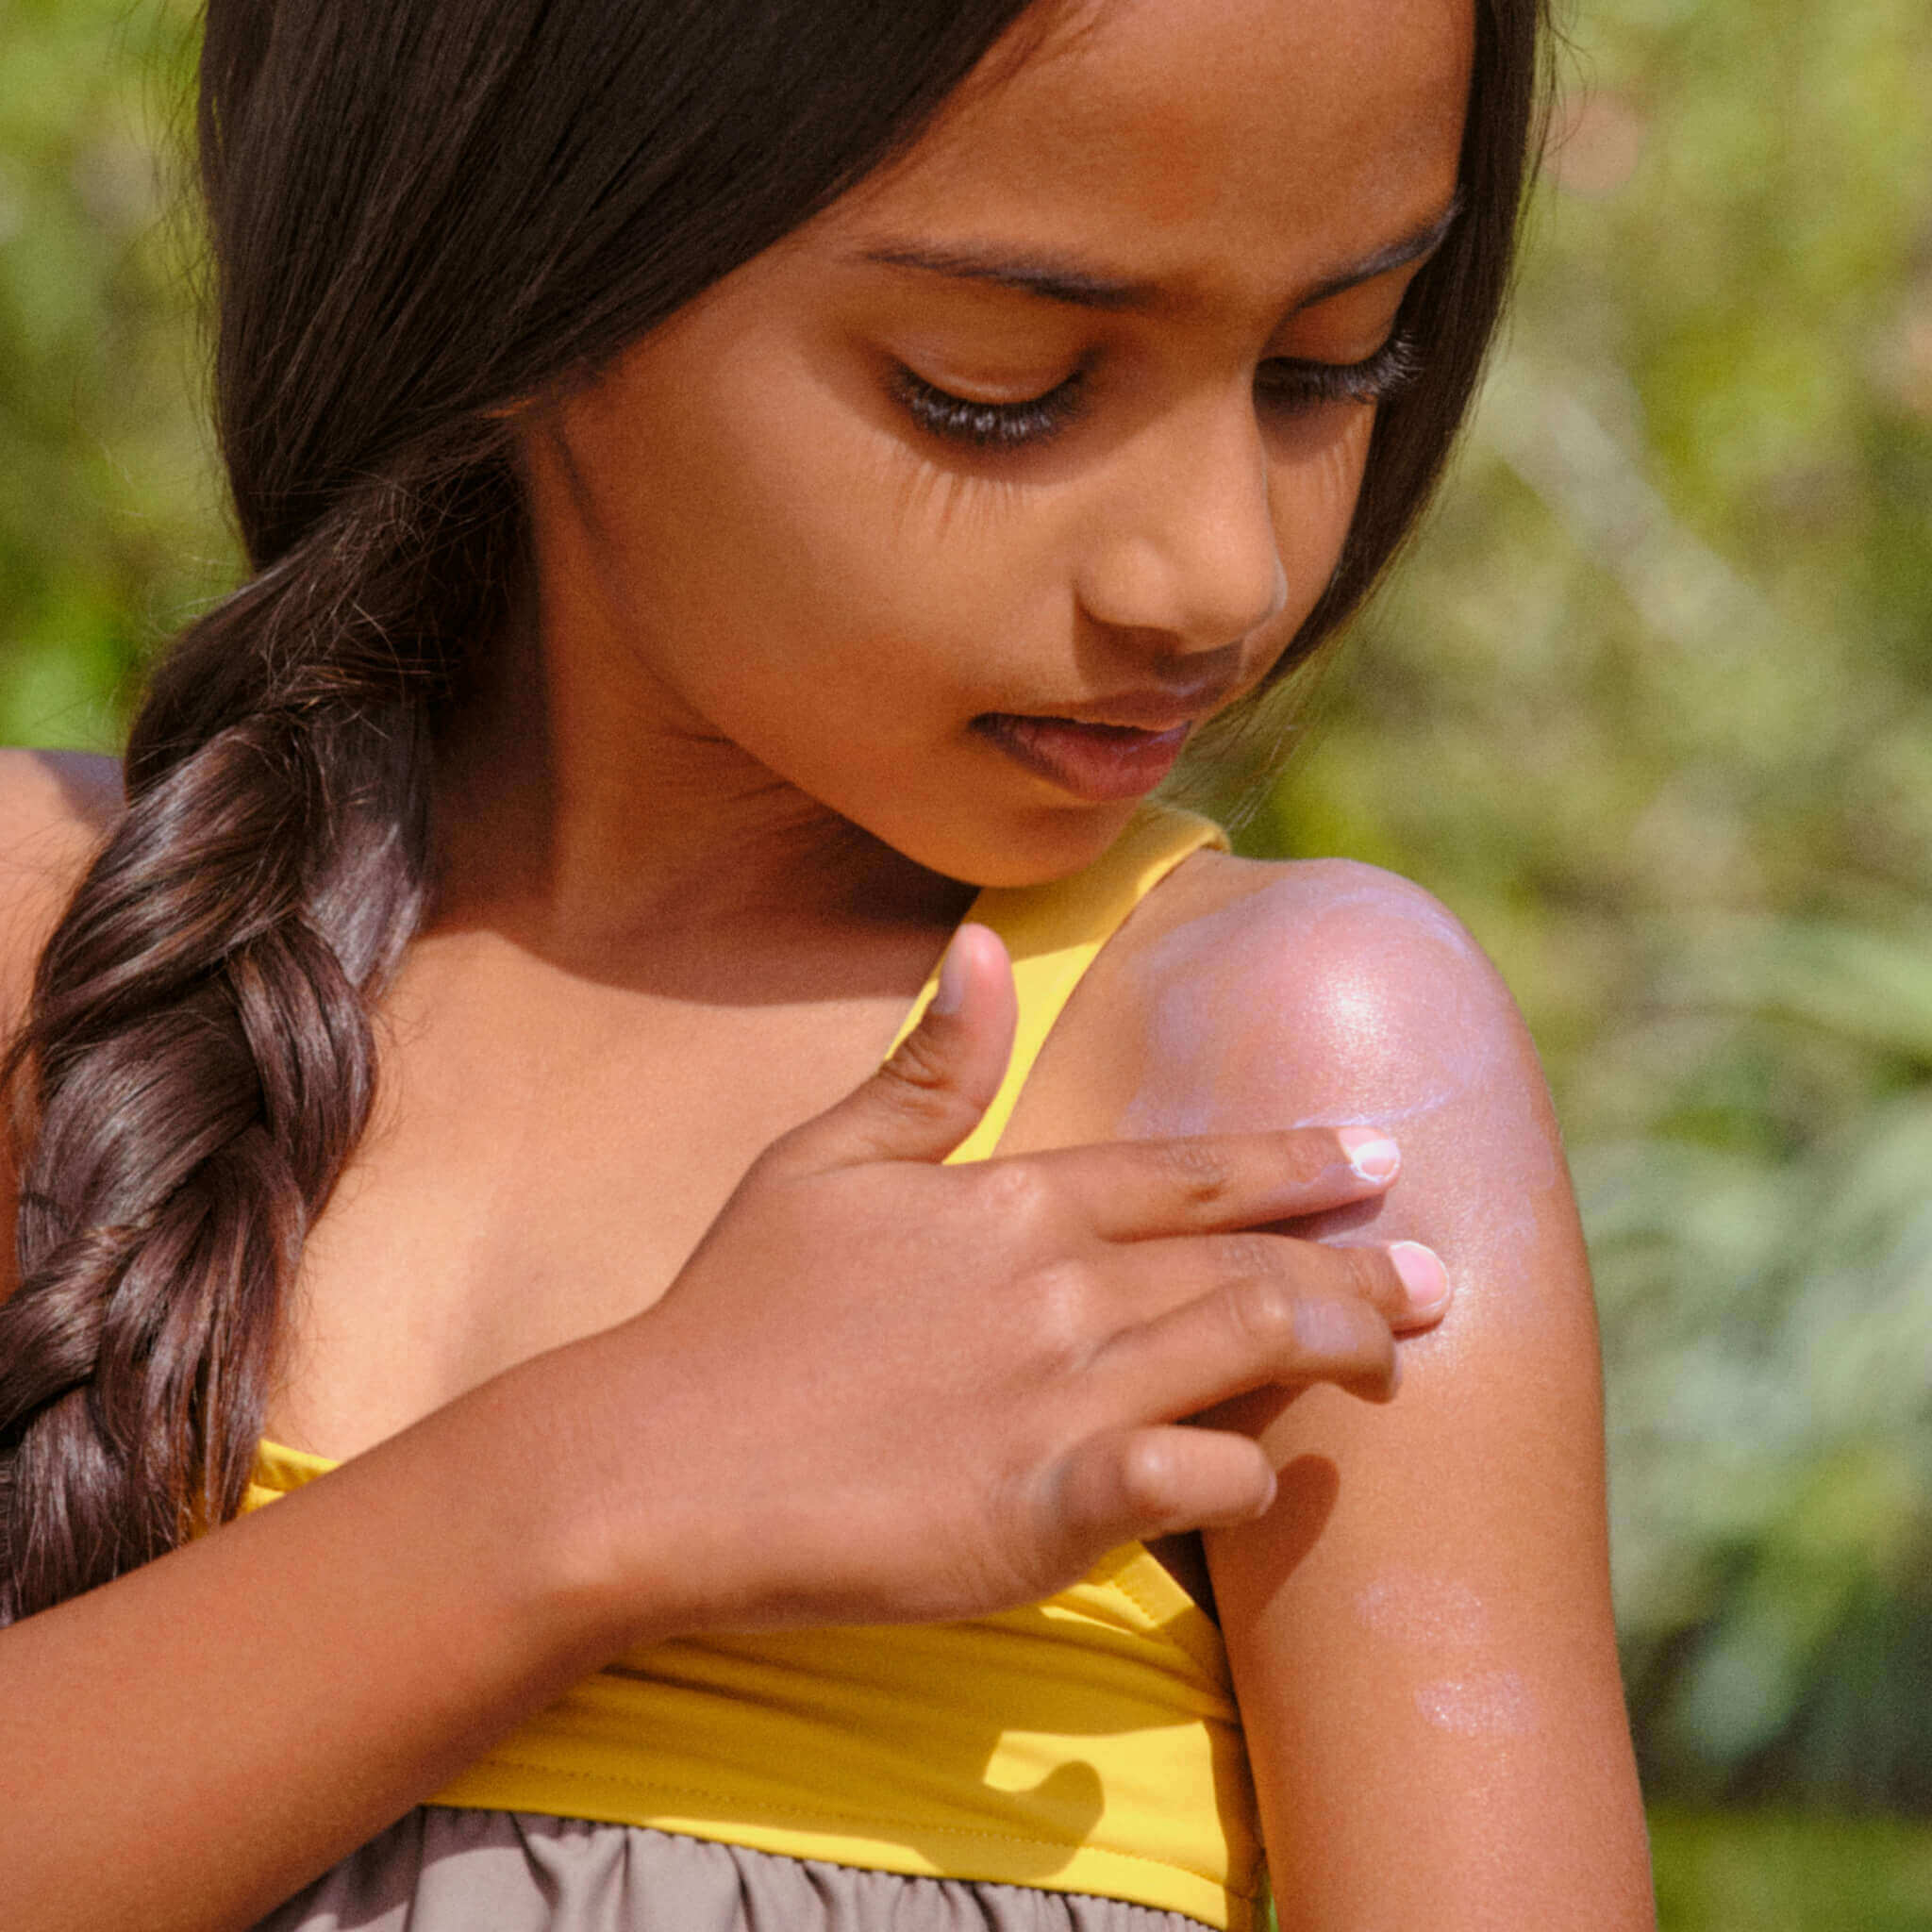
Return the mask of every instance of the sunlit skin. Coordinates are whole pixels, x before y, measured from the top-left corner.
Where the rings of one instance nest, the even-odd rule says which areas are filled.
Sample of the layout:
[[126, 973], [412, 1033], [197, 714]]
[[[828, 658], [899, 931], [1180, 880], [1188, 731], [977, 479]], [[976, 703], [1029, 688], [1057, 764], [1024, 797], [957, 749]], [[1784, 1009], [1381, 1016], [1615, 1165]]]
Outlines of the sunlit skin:
[[[1373, 1416], [1320, 1389], [1236, 1405], [1283, 1471], [1282, 1497], [1262, 1525], [1208, 1533], [1208, 1559], [1238, 1676], [1284, 1925], [1646, 1924], [1648, 1875], [1622, 1724], [1601, 1508], [1601, 1408], [1593, 1314], [1574, 1206], [1533, 1050], [1505, 989], [1457, 924], [1419, 889], [1367, 867], [1335, 862], [1261, 868], [1210, 858], [1191, 866], [1124, 932], [1048, 1047], [1011, 1131], [1054, 1140], [1307, 1120], [1385, 1122], [1403, 1146], [1402, 1179], [1376, 1209], [1345, 1211], [1314, 1224], [1338, 1241], [1422, 1238], [1445, 1258], [1457, 1291], [1441, 1325], [1404, 1343], [1401, 1394]], [[1059, 1069], [1104, 1067], [1077, 1084]]]
[[[1020, 73], [960, 102], [912, 158], [691, 305], [583, 394], [533, 416], [525, 448], [542, 546], [541, 648], [552, 760], [607, 774], [608, 796], [542, 800], [551, 918], [589, 899], [607, 924], [686, 866], [711, 873], [720, 799], [757, 788], [725, 841], [756, 850], [808, 799], [820, 842], [849, 841], [848, 822], [933, 871], [983, 885], [1049, 878], [1094, 857], [1127, 816], [1129, 801], [1095, 809], [1025, 772], [970, 727], [985, 712], [1111, 715], [1123, 695], [1198, 719], [1261, 678], [1327, 582], [1353, 507], [1373, 411], [1271, 403], [1271, 378], [1288, 358], [1351, 366], [1385, 344], [1415, 258], [1324, 301], [1309, 297], [1386, 252], [1419, 254], [1451, 207], [1467, 59], [1461, 8], [1431, 2], [1374, 15], [1258, 5], [1220, 9], [1208, 33], [1196, 8], [1149, 8], [1048, 43]], [[979, 451], [923, 431], [893, 391], [900, 366], [947, 392], [982, 400], [1031, 398], [1080, 374], [1074, 420], [1037, 445]], [[1057, 264], [1138, 291], [1102, 308], [875, 258], [912, 253]], [[528, 687], [521, 683], [487, 757], [492, 788], [504, 790], [531, 737]]]
[[[1133, 805], [1084, 800], [1017, 761], [974, 726], [987, 713], [1123, 717], [1134, 703], [1202, 717], [1264, 677], [1332, 573], [1353, 505], [1374, 411], [1352, 402], [1286, 410], [1267, 399], [1280, 361], [1356, 365], [1388, 341], [1402, 295], [1453, 204], [1468, 54], [1461, 7], [1420, 0], [1399, 16], [1257, 5], [1216, 12], [1157, 5], [1052, 35], [1019, 71], [968, 91], [907, 160], [699, 299], [580, 392], [531, 406], [523, 443], [540, 558], [534, 614], [468, 729], [449, 792], [444, 909], [394, 998], [393, 1118], [315, 1236], [308, 1271], [313, 1310], [281, 1421], [304, 1442], [360, 1447], [522, 1355], [622, 1318], [671, 1280], [749, 1161], [777, 1134], [833, 1101], [876, 1061], [974, 884], [1049, 880], [1097, 857]], [[1040, 444], [989, 451], [931, 435], [894, 392], [900, 364], [954, 393], [1024, 399], [1084, 371], [1081, 412]], [[1133, 302], [1101, 309], [874, 258], [908, 252], [1058, 265], [1136, 291]], [[655, 1209], [641, 1227], [629, 1202], [642, 1174]], [[636, 1274], [615, 1282], [600, 1256], [629, 1252]], [[693, 1092], [705, 1095], [705, 1135], [685, 1132]], [[393, 1348], [399, 1307], [418, 1346]]]
[[[1335, 569], [1374, 421], [1373, 396], [1313, 392], [1306, 370], [1374, 367], [1411, 279], [1452, 219], [1473, 29], [1467, 0], [1124, 0], [1048, 18], [1039, 42], [972, 81], [911, 152], [567, 394], [531, 398], [515, 421], [534, 533], [535, 584], [456, 737], [438, 808], [441, 897], [384, 1011], [383, 1113], [309, 1243], [270, 1432], [293, 1445], [401, 1470], [412, 1440], [459, 1440], [465, 1392], [581, 1337], [657, 1335], [677, 1374], [631, 1361], [547, 1422], [591, 1496], [616, 1492], [643, 1456], [670, 1493], [725, 1495], [734, 1456], [828, 1494], [859, 1464], [913, 1467], [977, 1407], [936, 1377], [912, 1415], [866, 1394], [856, 1343], [849, 1410], [879, 1413], [874, 1435], [814, 1428], [779, 1291], [755, 1269], [697, 1295], [691, 1256], [761, 1149], [835, 1104], [872, 1070], [977, 885], [1051, 881], [1101, 854], [1185, 730], [1264, 680]], [[1202, 1448], [1258, 1435], [1282, 1483], [1257, 1522], [1251, 1462], [1224, 1456], [1225, 1507], [1196, 1514], [1241, 1700], [1284, 1928], [1639, 1927], [1650, 1924], [1642, 1835], [1608, 1617], [1595, 1337], [1575, 1214], [1535, 1058], [1507, 993], [1460, 927], [1418, 889], [1354, 865], [1257, 865], [1192, 858], [1135, 914], [1078, 991], [1008, 1130], [1012, 1155], [1153, 1136], [1363, 1123], [1401, 1141], [1399, 1181], [1279, 1197], [1349, 1204], [1292, 1224], [1343, 1245], [1429, 1242], [1456, 1288], [1447, 1317], [1407, 1337], [1392, 1403], [1323, 1387], [1239, 1397]], [[320, 1731], [385, 1724], [391, 1773], [305, 1744], [317, 1817], [220, 1900], [270, 1895], [428, 1791], [488, 1728], [374, 1704]], [[15, 911], [0, 988], [14, 1002], [70, 857], [103, 812], [98, 773], [0, 767]], [[648, 1518], [708, 1615], [762, 1614], [740, 1544], [809, 1539], [796, 1522]], [[353, 1550], [354, 1470], [154, 1571], [243, 1562], [337, 1509]], [[950, 1580], [868, 1576], [858, 1557], [822, 1610], [864, 1621], [880, 1601], [958, 1615]], [[856, 1274], [845, 1301], [815, 1280], [812, 1325], [918, 1353], [927, 1330], [889, 1328]], [[358, 1688], [400, 1706], [425, 1664], [404, 1629], [360, 1634]], [[920, 1285], [968, 1396], [977, 1283]], [[210, 1889], [201, 1813], [185, 1800], [153, 1854]], [[935, 393], [1030, 429], [962, 441]], [[843, 1541], [864, 1552], [927, 1549], [911, 1517]], [[870, 1247], [939, 1240], [877, 1207]], [[1161, 1541], [1169, 1566], [1204, 1592], [1201, 1541]], [[598, 1627], [559, 1647], [551, 1677], [600, 1661]], [[998, 1008], [997, 958], [979, 952], [972, 1012]], [[812, 1359], [823, 1401], [846, 1394], [830, 1345]], [[620, 1341], [551, 1360], [617, 1363]], [[544, 1689], [498, 1693], [508, 1722]], [[237, 1743], [230, 1781], [259, 1772]]]

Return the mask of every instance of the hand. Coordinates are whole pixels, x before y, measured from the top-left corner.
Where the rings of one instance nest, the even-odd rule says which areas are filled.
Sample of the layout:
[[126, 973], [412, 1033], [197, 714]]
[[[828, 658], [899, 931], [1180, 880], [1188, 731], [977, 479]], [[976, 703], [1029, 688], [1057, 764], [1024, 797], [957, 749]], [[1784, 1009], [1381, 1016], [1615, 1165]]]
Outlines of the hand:
[[[1329, 1381], [1374, 1400], [1394, 1392], [1396, 1331], [1432, 1324], [1449, 1297], [1440, 1262], [1416, 1244], [1328, 1246], [1261, 1229], [1378, 1194], [1393, 1176], [1392, 1149], [1329, 1129], [1108, 1144], [943, 1167], [998, 1089], [1014, 1024], [1010, 971], [996, 937], [971, 925], [955, 939], [933, 1008], [883, 1070], [843, 1102], [778, 1141], [755, 1163], [662, 1302], [583, 1347], [619, 1357], [594, 1384], [617, 1394], [581, 1418], [608, 1574], [651, 1602], [656, 1627], [720, 1628], [958, 1618], [1047, 1596], [1121, 1542], [1257, 1517], [1273, 1500], [1275, 1476], [1256, 1441], [1182, 1420], [1252, 1388]], [[627, 1549], [656, 1551], [650, 1574], [625, 1577]], [[665, 1549], [675, 1551], [680, 1581], [662, 1574]]]

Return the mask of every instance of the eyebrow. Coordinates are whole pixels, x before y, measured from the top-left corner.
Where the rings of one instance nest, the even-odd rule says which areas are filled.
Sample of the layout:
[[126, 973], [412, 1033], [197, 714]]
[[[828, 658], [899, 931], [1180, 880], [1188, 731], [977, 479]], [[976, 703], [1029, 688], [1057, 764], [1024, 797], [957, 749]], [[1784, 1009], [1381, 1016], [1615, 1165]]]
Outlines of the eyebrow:
[[[891, 242], [862, 251], [857, 258], [879, 265], [910, 270], [1010, 290], [1076, 308], [1112, 311], [1152, 308], [1160, 292], [1158, 283], [1104, 276], [1067, 260], [1019, 254], [939, 248]], [[1296, 309], [1309, 308], [1435, 252], [1463, 209], [1459, 192], [1439, 217], [1320, 281], [1295, 303]]]

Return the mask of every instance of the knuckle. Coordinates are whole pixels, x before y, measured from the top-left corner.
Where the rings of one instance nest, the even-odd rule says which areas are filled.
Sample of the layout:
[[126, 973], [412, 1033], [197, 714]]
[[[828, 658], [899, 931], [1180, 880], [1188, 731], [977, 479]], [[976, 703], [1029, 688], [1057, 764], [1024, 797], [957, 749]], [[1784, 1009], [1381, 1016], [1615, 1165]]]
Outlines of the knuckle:
[[1224, 1272], [1237, 1278], [1258, 1277], [1280, 1277], [1284, 1252], [1279, 1239], [1248, 1230], [1235, 1232], [1217, 1238], [1216, 1245]]
[[1266, 1274], [1245, 1276], [1227, 1285], [1224, 1299], [1229, 1322], [1239, 1340], [1252, 1349], [1273, 1354], [1294, 1345], [1300, 1337], [1300, 1299], [1279, 1277]]
[[882, 1091], [895, 1111], [923, 1124], [945, 1125], [957, 1117], [961, 1104], [959, 1095], [928, 1043], [908, 1041], [880, 1069], [877, 1076]]
[[1352, 1385], [1378, 1382], [1387, 1375], [1394, 1360], [1394, 1340], [1386, 1323], [1356, 1297], [1308, 1302], [1303, 1309], [1300, 1335], [1303, 1368]]
[[1302, 1182], [1314, 1180], [1334, 1166], [1346, 1163], [1334, 1127], [1300, 1127], [1284, 1131], [1278, 1136], [1280, 1150], [1293, 1176]]
[[1224, 1149], [1214, 1140], [1193, 1137], [1158, 1142], [1153, 1158], [1162, 1175], [1187, 1205], [1201, 1208], [1212, 1208], [1224, 1200], [1233, 1187], [1234, 1175]]
[[1181, 1496], [1181, 1476], [1173, 1441], [1165, 1436], [1134, 1438], [1125, 1444], [1121, 1457], [1120, 1477], [1123, 1499], [1130, 1514], [1139, 1521], [1160, 1522], [1172, 1518], [1177, 1511]]
[[1350, 1244], [1330, 1249], [1341, 1260], [1340, 1274], [1342, 1286], [1361, 1299], [1379, 1307], [1399, 1305], [1402, 1298], [1400, 1281], [1385, 1250], [1372, 1246]]
[[1039, 1164], [1024, 1158], [1008, 1158], [980, 1163], [974, 1178], [981, 1198], [980, 1208], [1004, 1226], [1033, 1226], [1047, 1217], [1052, 1197], [1051, 1184]]
[[1091, 1358], [1089, 1309], [1093, 1296], [1088, 1269], [1079, 1262], [1071, 1258], [1055, 1261], [1034, 1271], [1029, 1281], [1035, 1339], [1051, 1373], [1078, 1372]]
[[889, 1081], [914, 1091], [927, 1093], [951, 1091], [951, 1063], [928, 1028], [915, 1028], [899, 1045], [879, 1070]]

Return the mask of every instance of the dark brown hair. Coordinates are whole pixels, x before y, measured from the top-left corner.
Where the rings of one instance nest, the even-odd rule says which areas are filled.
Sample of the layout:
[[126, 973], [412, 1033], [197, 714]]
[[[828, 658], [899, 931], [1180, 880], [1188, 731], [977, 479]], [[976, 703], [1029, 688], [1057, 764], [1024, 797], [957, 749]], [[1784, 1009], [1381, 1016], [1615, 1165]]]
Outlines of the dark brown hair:
[[[303, 1243], [368, 1121], [376, 1070], [370, 1012], [424, 913], [435, 731], [472, 650], [500, 631], [524, 555], [525, 528], [503, 412], [598, 365], [908, 144], [1020, 14], [1027, 0], [210, 0], [201, 69], [199, 137], [217, 288], [216, 417], [252, 577], [179, 638], [156, 670], [127, 748], [126, 808], [44, 950], [8, 1076], [21, 1130], [20, 1288], [0, 1309], [0, 1624], [23, 1617], [140, 1564], [239, 1507], [263, 1412], [283, 1300]], [[1477, 0], [1477, 47], [1457, 227], [1411, 289], [1404, 317], [1424, 374], [1382, 410], [1342, 563], [1296, 648], [1303, 657], [1356, 605], [1422, 509], [1464, 411], [1506, 291], [1537, 92], [1540, 0]]]

